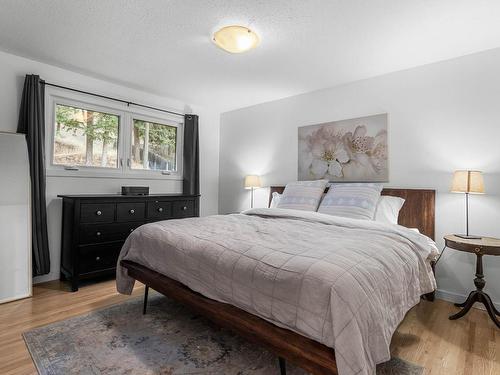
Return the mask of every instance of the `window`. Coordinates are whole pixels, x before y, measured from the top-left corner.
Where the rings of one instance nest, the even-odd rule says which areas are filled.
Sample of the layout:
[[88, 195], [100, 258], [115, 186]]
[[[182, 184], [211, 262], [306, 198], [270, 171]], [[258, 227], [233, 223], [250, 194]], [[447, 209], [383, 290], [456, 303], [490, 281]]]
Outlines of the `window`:
[[57, 165], [70, 166], [80, 166], [110, 168], [118, 168], [118, 148], [119, 116], [102, 112], [84, 109], [60, 104], [56, 104], [55, 111], [55, 130], [53, 154], [53, 163]]
[[163, 124], [146, 121], [138, 119], [133, 119], [133, 131], [131, 152], [131, 169], [174, 171], [176, 170], [176, 155], [177, 133], [177, 127]]
[[52, 176], [132, 178], [151, 179], [159, 178], [182, 180], [182, 157], [183, 123], [179, 123], [179, 117], [163, 114], [156, 111], [129, 107], [122, 104], [80, 94], [69, 93], [52, 88], [47, 90], [46, 113], [46, 123], [48, 127], [46, 148], [47, 152], [47, 175]]

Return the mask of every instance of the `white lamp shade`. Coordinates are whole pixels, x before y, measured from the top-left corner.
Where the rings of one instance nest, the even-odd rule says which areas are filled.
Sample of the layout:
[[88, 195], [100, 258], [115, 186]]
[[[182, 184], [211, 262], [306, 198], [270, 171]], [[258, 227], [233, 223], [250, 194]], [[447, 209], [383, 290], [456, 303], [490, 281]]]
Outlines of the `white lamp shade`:
[[451, 190], [451, 192], [464, 193], [473, 193], [480, 194], [484, 193], [484, 183], [483, 179], [482, 172], [478, 171], [463, 170], [459, 170], [454, 172]]
[[248, 175], [247, 177], [246, 175], [244, 182], [244, 186], [246, 189], [255, 188], [260, 188], [261, 186], [261, 184], [260, 177], [256, 175]]

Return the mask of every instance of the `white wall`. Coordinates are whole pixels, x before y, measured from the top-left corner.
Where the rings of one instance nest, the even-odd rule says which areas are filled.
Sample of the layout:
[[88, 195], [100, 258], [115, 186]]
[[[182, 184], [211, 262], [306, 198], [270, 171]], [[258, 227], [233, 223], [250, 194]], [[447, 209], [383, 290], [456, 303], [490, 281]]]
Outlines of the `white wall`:
[[[158, 96], [73, 72], [53, 66], [5, 53], [0, 51], [0, 112], [1, 116], [0, 131], [15, 132], [17, 127], [18, 113], [25, 74], [38, 74], [46, 81], [149, 105], [181, 112], [198, 113], [200, 120], [200, 184], [201, 196], [200, 211], [201, 215], [217, 214], [218, 208], [218, 186], [219, 124], [220, 118], [219, 111], [214, 108], [204, 108], [175, 99]], [[56, 194], [73, 193], [117, 193], [122, 185], [145, 185], [150, 186], [150, 191], [159, 193], [182, 192], [182, 185], [180, 181], [164, 180], [137, 180], [102, 178], [91, 178], [47, 177], [47, 195], [49, 242], [51, 257], [51, 272], [47, 275], [35, 278], [35, 282], [57, 279], [59, 275], [60, 253], [61, 207], [61, 201]]]
[[[378, 77], [324, 90], [309, 93], [226, 113], [221, 116], [219, 212], [223, 213], [249, 208], [249, 191], [243, 190], [243, 176], [247, 174], [259, 174], [263, 176], [263, 185], [284, 184], [297, 178], [297, 127], [305, 125], [388, 112], [389, 116], [390, 187], [432, 188], [437, 190], [436, 211], [436, 236], [439, 247], [443, 246], [442, 235], [464, 231], [464, 195], [448, 193], [453, 170], [465, 168], [484, 170], [487, 194], [483, 196], [471, 196], [470, 227], [472, 233], [500, 237], [500, 122], [500, 49]], [[437, 268], [438, 287], [442, 298], [461, 300], [473, 286], [475, 256], [448, 249]], [[500, 257], [485, 257], [486, 288], [496, 302], [500, 302]], [[268, 189], [261, 189], [256, 192], [257, 206], [266, 206]]]

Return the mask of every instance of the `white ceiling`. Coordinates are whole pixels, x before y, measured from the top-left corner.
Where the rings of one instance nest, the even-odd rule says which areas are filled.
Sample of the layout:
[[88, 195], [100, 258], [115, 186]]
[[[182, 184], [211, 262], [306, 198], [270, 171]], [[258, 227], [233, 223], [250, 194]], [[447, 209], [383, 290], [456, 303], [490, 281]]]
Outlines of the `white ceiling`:
[[[0, 0], [0, 49], [151, 92], [185, 100], [194, 104], [211, 105], [224, 111], [297, 94], [485, 50], [500, 47], [500, 0], [490, 0], [217, 0]], [[209, 38], [217, 28], [230, 24], [248, 25], [261, 35], [261, 43], [258, 48], [245, 54], [231, 55], [214, 46]]]

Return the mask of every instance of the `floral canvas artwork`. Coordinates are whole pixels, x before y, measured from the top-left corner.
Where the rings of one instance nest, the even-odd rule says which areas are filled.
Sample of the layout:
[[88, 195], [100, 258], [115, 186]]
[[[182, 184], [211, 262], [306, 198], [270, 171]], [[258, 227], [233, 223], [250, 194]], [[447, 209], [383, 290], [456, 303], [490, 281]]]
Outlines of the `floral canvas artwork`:
[[327, 179], [331, 181], [368, 182], [388, 182], [388, 176], [387, 113], [371, 116], [325, 123], [300, 127], [298, 129], [298, 180], [304, 180]]

